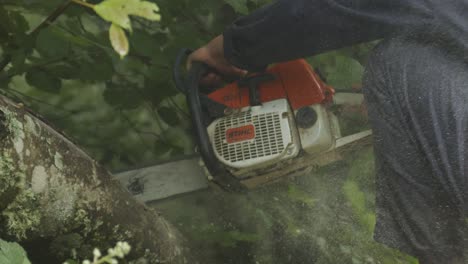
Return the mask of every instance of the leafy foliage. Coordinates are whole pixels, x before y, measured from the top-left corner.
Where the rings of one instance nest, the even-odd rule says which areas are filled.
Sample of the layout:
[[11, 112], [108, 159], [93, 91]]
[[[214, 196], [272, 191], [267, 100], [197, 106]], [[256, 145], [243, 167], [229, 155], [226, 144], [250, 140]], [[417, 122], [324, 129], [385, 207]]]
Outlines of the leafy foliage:
[[129, 16], [132, 15], [142, 17], [154, 21], [159, 21], [161, 17], [156, 12], [160, 11], [156, 4], [150, 2], [138, 0], [107, 0], [93, 6], [94, 11], [100, 16], [106, 20], [117, 26], [130, 31], [132, 30], [131, 24]]
[[[80, 144], [102, 162], [114, 169], [150, 163], [157, 159], [167, 158], [173, 155], [190, 154], [193, 150], [187, 107], [183, 96], [178, 93], [172, 81], [171, 69], [176, 54], [181, 47], [196, 48], [223, 31], [224, 27], [235, 19], [238, 14], [255, 9], [269, 1], [249, 0], [230, 1], [206, 0], [202, 1], [172, 0], [130, 1], [125, 1], [124, 9], [119, 9], [119, 0], [91, 1], [86, 3], [100, 11], [94, 12], [88, 6], [70, 5], [56, 21], [32, 34], [41, 22], [64, 2], [60, 1], [19, 0], [0, 6], [0, 58], [11, 58], [10, 62], [0, 75], [0, 91], [10, 97], [17, 98], [36, 111], [44, 115], [67, 133], [77, 139]], [[130, 35], [112, 26], [109, 21], [131, 31]], [[123, 59], [119, 58], [128, 51], [128, 55]], [[97, 13], [103, 15], [107, 20], [102, 19]], [[128, 45], [125, 41], [124, 33], [128, 39]], [[110, 26], [115, 28], [108, 32]], [[115, 54], [114, 48], [120, 51]]]
[[37, 71], [29, 71], [27, 72], [25, 77], [28, 84], [42, 90], [53, 92], [60, 90], [61, 86], [61, 79], [51, 75], [45, 71], [39, 70], [35, 70]]
[[[93, 6], [92, 5], [93, 10], [100, 16], [111, 23], [111, 26], [109, 30], [109, 35], [112, 46], [114, 49], [122, 58], [128, 54], [129, 50], [129, 45], [127, 37], [124, 30], [132, 31], [131, 23], [129, 16], [131, 15], [141, 17], [153, 21], [160, 21], [161, 16], [155, 12], [159, 12], [159, 7], [155, 4], [147, 1], [135, 0], [127, 1], [129, 0], [107, 0]], [[78, 1], [76, 2], [81, 3], [87, 7], [89, 4], [83, 2]]]
[[112, 46], [117, 53], [122, 57], [123, 57], [128, 54], [129, 50], [129, 43], [124, 31], [122, 28], [113, 23], [112, 23], [110, 28], [109, 31], [109, 36]]

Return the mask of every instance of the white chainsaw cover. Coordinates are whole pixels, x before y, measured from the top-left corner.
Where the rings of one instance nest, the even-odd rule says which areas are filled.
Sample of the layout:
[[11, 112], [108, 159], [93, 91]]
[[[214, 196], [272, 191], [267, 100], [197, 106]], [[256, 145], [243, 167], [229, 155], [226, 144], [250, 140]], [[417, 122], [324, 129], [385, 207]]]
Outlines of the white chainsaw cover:
[[336, 138], [340, 136], [338, 125], [336, 118], [332, 113], [328, 113], [326, 109], [323, 105], [317, 104], [308, 107], [314, 110], [317, 115], [317, 120], [315, 124], [311, 127], [307, 128], [298, 128], [301, 144], [302, 149], [308, 154], [316, 154], [324, 152], [334, 147], [335, 142]]
[[215, 120], [208, 128], [208, 132], [215, 154], [220, 162], [231, 168], [240, 169], [265, 166], [286, 159], [294, 158], [298, 154], [300, 149], [298, 135], [294, 122], [293, 113], [291, 112], [286, 99], [280, 99], [264, 103], [260, 106], [247, 107], [240, 110], [240, 112]]

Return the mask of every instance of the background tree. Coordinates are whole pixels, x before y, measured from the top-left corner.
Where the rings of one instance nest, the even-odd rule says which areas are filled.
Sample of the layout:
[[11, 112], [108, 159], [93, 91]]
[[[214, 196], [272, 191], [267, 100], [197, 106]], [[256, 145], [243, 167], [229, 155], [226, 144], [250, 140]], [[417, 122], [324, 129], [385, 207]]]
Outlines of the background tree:
[[34, 263], [59, 263], [70, 257], [87, 258], [94, 248], [109, 248], [118, 241], [124, 241], [132, 244], [134, 249], [132, 259], [144, 258], [149, 263], [158, 263], [163, 260], [172, 263], [186, 263], [187, 254], [178, 231], [157, 213], [135, 200], [114, 177], [69, 140], [19, 105], [15, 104], [4, 97], [0, 97], [0, 238], [20, 242], [25, 246]]

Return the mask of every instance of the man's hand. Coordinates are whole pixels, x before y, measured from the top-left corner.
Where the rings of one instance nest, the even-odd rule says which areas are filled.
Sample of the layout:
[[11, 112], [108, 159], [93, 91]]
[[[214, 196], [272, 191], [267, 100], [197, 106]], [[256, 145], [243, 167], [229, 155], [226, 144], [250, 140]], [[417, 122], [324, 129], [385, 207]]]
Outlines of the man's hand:
[[[190, 68], [193, 61], [197, 61], [202, 62], [206, 64], [211, 67], [219, 73], [211, 72], [200, 81], [206, 85], [216, 85], [220, 83], [224, 77], [235, 77], [247, 75], [247, 71], [235, 67], [229, 63], [226, 59], [224, 55], [223, 37], [224, 36], [220, 35], [209, 42], [209, 43], [195, 51], [188, 57], [187, 67]], [[222, 76], [218, 75], [221, 74]]]

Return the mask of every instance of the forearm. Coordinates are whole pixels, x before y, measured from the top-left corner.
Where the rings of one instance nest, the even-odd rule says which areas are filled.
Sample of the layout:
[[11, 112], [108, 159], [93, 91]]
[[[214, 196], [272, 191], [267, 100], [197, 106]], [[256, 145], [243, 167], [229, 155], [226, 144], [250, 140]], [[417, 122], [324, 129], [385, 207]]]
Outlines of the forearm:
[[430, 17], [430, 10], [424, 6], [424, 0], [352, 0], [278, 0], [278, 1], [234, 22], [224, 33], [224, 49], [226, 58], [236, 66], [252, 70], [257, 70], [268, 64], [313, 55], [326, 51], [380, 38], [384, 37], [394, 31], [407, 26], [418, 24], [429, 23]]

